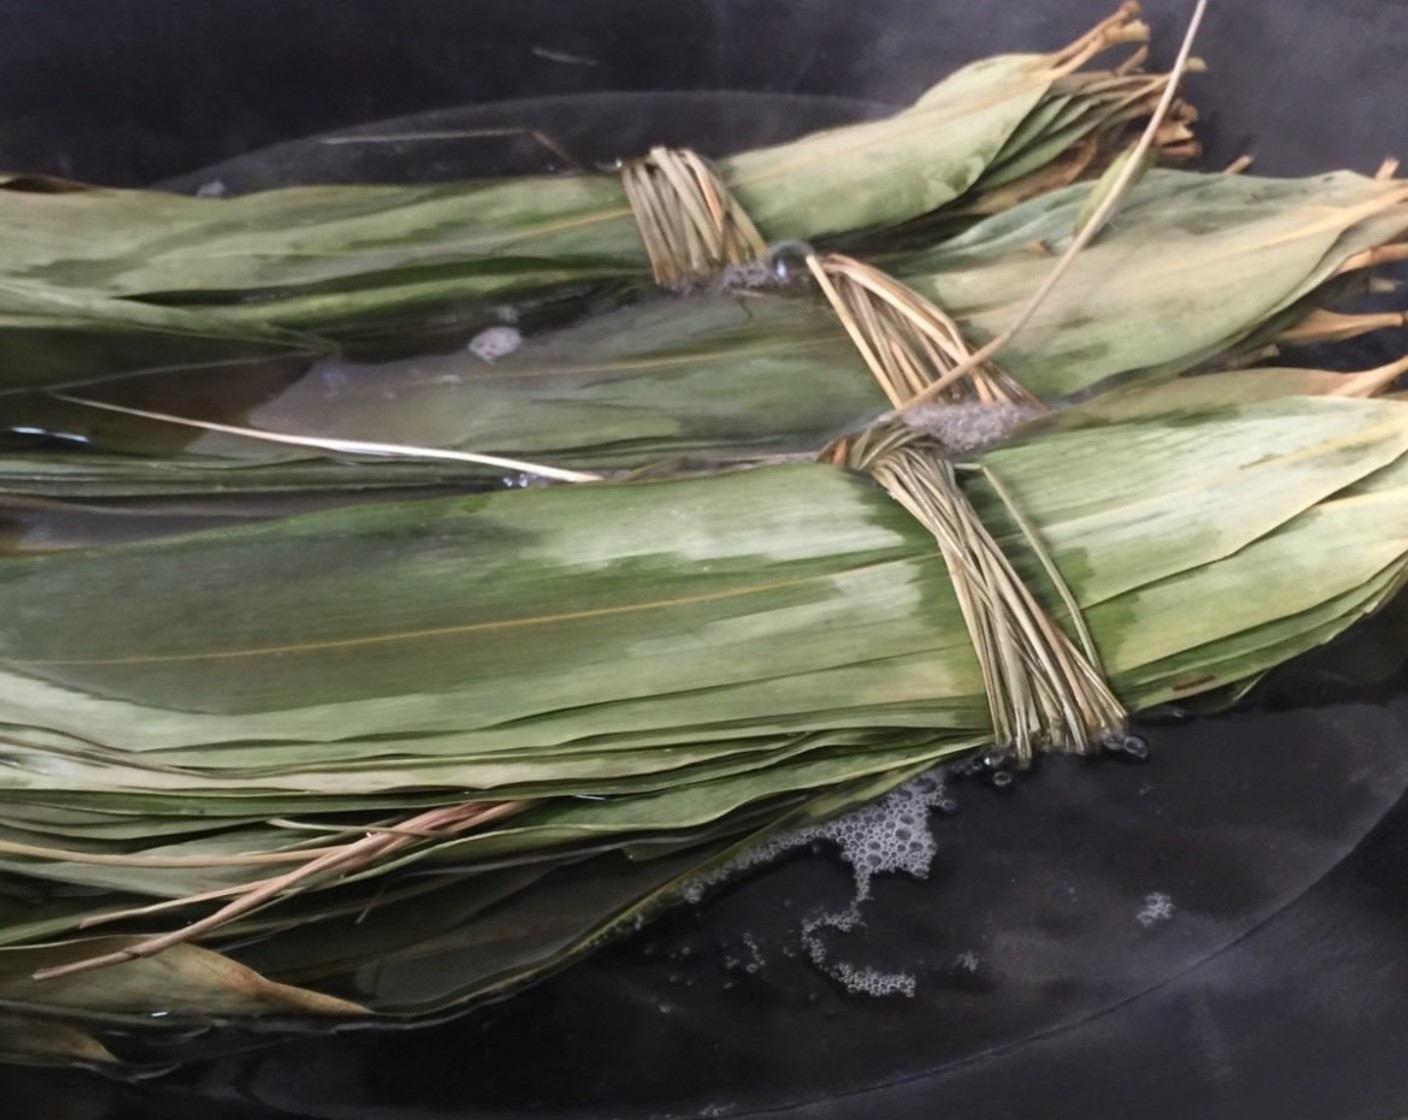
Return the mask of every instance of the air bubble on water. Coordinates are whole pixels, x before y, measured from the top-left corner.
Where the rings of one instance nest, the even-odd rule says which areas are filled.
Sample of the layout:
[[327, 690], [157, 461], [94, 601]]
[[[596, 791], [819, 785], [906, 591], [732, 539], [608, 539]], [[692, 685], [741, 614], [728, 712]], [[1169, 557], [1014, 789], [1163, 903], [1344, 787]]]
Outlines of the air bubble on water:
[[742, 940], [743, 944], [748, 954], [748, 959], [744, 966], [744, 970], [751, 975], [757, 974], [766, 963], [756, 938], [750, 933], [744, 933]]
[[[505, 489], [531, 489], [544, 488], [551, 484], [551, 480], [545, 479], [541, 475], [525, 472], [505, 475], [500, 482]], [[608, 800], [606, 798], [595, 795], [573, 795], [581, 800]]]
[[514, 326], [494, 326], [481, 331], [470, 340], [466, 348], [470, 353], [484, 361], [491, 363], [495, 360], [509, 355], [518, 349], [524, 339], [521, 332]]
[[494, 308], [494, 315], [502, 324], [514, 325], [519, 322], [519, 314], [518, 309], [510, 305], [502, 305]]
[[1016, 751], [1009, 747], [994, 744], [985, 749], [980, 756], [983, 765], [989, 769], [1001, 769], [1009, 767], [1019, 761]]
[[1147, 762], [1151, 753], [1148, 741], [1141, 736], [1126, 732], [1116, 732], [1106, 737], [1102, 744], [1105, 755], [1135, 762]]
[[810, 272], [807, 261], [816, 255], [814, 248], [808, 242], [798, 239], [784, 239], [769, 245], [765, 259], [780, 283], [787, 283], [797, 278], [809, 276]]
[[203, 198], [223, 198], [228, 192], [228, 188], [223, 181], [216, 179], [202, 184], [195, 192], [196, 197]]

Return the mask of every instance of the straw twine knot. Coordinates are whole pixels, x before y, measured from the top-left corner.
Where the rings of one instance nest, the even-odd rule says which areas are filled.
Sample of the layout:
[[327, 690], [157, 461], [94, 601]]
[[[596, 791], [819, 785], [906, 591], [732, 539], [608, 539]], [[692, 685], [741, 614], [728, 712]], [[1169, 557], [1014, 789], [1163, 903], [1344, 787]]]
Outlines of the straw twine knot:
[[900, 424], [878, 425], [859, 436], [831, 446], [829, 460], [866, 472], [933, 534], [944, 559], [981, 670], [997, 747], [1012, 751], [1023, 765], [1039, 751], [1083, 752], [1123, 738], [1129, 717], [1098, 669], [1098, 657], [1075, 600], [1029, 526], [1009, 501], [996, 478], [986, 476], [1029, 542], [1065, 605], [1083, 648], [1078, 648], [1040, 605], [993, 538], [964, 493], [954, 466], [926, 434]]
[[808, 256], [805, 262], [861, 356], [894, 408], [899, 410], [919, 395], [948, 401], [975, 400], [984, 403], [1043, 407], [1038, 399], [992, 361], [971, 363], [973, 353], [953, 320], [926, 297], [875, 268], [845, 255]]
[[691, 150], [656, 147], [643, 157], [624, 163], [621, 177], [658, 285], [672, 289], [711, 279], [728, 266], [752, 263], [764, 254], [766, 246], [756, 227], [708, 163]]

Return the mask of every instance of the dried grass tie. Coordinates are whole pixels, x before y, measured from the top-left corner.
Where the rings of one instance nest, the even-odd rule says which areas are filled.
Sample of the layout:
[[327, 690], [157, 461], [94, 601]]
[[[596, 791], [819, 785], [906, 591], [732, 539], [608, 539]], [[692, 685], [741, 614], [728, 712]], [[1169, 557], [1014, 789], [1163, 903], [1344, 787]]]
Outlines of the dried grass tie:
[[643, 157], [629, 161], [622, 167], [622, 181], [650, 260], [654, 282], [663, 287], [674, 288], [710, 279], [730, 265], [748, 264], [762, 257], [767, 247], [755, 226], [706, 161], [691, 150], [656, 147]]
[[829, 458], [869, 474], [933, 534], [943, 555], [981, 671], [990, 709], [996, 747], [1014, 752], [1020, 765], [1041, 751], [1082, 753], [1125, 735], [1129, 714], [1107, 685], [1079, 607], [1033, 530], [1009, 500], [999, 482], [984, 471], [999, 499], [1006, 505], [1064, 603], [1083, 649], [1078, 648], [1046, 613], [996, 543], [959, 485], [955, 467], [923, 434], [900, 424], [877, 427], [832, 447]]
[[994, 362], [968, 363], [972, 353], [955, 322], [932, 302], [905, 285], [870, 266], [847, 256], [808, 254], [806, 264], [893, 408], [899, 409], [923, 392], [946, 402], [973, 400], [982, 403], [1042, 407], [1041, 402]]

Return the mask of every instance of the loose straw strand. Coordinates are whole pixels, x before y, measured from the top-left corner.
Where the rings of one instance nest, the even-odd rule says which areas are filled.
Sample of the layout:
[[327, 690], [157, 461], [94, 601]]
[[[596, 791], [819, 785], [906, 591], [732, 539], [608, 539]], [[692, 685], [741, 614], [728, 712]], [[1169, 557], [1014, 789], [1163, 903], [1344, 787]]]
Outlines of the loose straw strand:
[[[250, 883], [238, 891], [213, 892], [179, 901], [196, 902], [233, 894], [233, 900], [209, 916], [168, 933], [139, 942], [126, 949], [36, 971], [32, 976], [36, 981], [49, 980], [156, 955], [173, 946], [195, 940], [330, 873], [350, 874], [365, 868], [414, 842], [415, 837], [378, 830], [370, 832], [357, 841], [328, 850], [289, 872]], [[474, 802], [429, 810], [403, 823], [413, 832], [432, 831], [443, 840], [522, 810], [526, 802], [480, 803]], [[141, 913], [177, 904], [173, 901], [131, 912]], [[110, 921], [120, 915], [108, 915]]]
[[523, 473], [563, 482], [601, 481], [601, 475], [572, 470], [516, 459], [447, 449], [346, 439], [295, 435], [213, 422], [105, 402], [64, 393], [51, 393], [54, 399], [90, 408], [265, 442], [342, 454], [451, 462], [479, 465], [502, 471]]

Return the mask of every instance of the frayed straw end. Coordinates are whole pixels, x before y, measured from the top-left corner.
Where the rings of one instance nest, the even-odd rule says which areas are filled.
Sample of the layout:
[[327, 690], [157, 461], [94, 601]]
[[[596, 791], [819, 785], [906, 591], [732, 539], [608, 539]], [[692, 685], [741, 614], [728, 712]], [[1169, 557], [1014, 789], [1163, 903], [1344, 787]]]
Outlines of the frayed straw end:
[[1376, 396], [1387, 391], [1402, 377], [1408, 373], [1408, 354], [1399, 359], [1382, 366], [1356, 374], [1340, 377], [1343, 384], [1328, 392], [1328, 396], [1360, 398], [1367, 398]]
[[1138, 3], [1131, 0], [1119, 8], [1115, 13], [1067, 46], [1047, 56], [1048, 62], [1058, 75], [1068, 74], [1079, 68], [1096, 55], [1119, 45], [1147, 43], [1151, 35], [1150, 27], [1140, 19], [1142, 9]]
[[1408, 325], [1408, 312], [1395, 311], [1359, 314], [1342, 314], [1321, 309], [1312, 313], [1295, 326], [1279, 335], [1278, 341], [1286, 344], [1301, 345], [1343, 342], [1380, 330], [1400, 328]]

